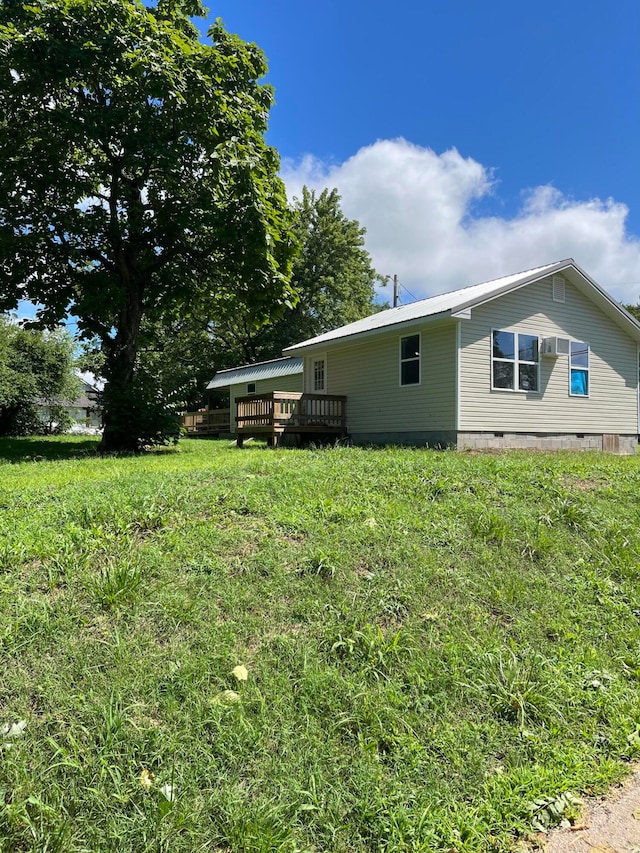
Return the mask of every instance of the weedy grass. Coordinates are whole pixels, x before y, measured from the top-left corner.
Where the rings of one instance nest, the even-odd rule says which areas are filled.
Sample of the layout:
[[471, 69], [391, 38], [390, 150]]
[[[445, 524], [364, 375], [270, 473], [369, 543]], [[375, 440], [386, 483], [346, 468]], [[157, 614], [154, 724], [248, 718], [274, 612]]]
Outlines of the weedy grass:
[[573, 810], [578, 793], [603, 791], [640, 752], [640, 459], [590, 454], [462, 454], [403, 449], [234, 450], [226, 441], [184, 441], [178, 449], [132, 458], [98, 458], [90, 440], [0, 441], [0, 851], [266, 851], [504, 851]]

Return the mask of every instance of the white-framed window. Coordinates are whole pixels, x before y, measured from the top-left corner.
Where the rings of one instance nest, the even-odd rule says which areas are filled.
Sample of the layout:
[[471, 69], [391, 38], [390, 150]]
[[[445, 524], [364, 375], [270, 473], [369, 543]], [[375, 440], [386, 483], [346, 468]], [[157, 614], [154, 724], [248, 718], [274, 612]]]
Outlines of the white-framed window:
[[419, 385], [421, 380], [420, 361], [420, 349], [421, 345], [420, 334], [419, 333], [400, 338], [400, 386], [415, 385]]
[[311, 386], [313, 392], [324, 392], [326, 389], [326, 359], [324, 356], [312, 359], [311, 372]]
[[569, 369], [569, 390], [570, 396], [576, 396], [589, 397], [589, 364], [590, 348], [588, 343], [572, 340], [570, 344]]
[[498, 390], [506, 390], [530, 392], [539, 392], [539, 338], [535, 335], [502, 330], [492, 330], [492, 388]]

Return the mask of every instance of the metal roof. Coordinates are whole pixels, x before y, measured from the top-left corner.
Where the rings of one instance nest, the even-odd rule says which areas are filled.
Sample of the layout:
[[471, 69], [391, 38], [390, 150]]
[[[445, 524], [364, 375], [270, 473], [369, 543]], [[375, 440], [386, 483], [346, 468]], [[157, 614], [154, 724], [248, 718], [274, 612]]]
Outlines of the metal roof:
[[512, 275], [470, 286], [379, 312], [339, 328], [287, 348], [285, 352], [293, 352], [309, 347], [313, 347], [344, 338], [384, 329], [390, 326], [407, 323], [441, 314], [453, 315], [461, 311], [534, 280], [559, 271], [574, 261], [570, 260], [550, 264]]
[[37, 398], [36, 405], [43, 407], [48, 407], [51, 405], [57, 405], [70, 408], [89, 408], [98, 409], [99, 407], [96, 397], [100, 393], [96, 387], [81, 379], [82, 386], [77, 397], [71, 399], [69, 398], [65, 399], [57, 398], [49, 400], [45, 398]]
[[250, 382], [299, 374], [303, 373], [303, 359], [295, 357], [288, 356], [281, 358], [218, 371], [207, 386], [208, 390], [228, 387], [234, 384]]
[[559, 272], [593, 302], [633, 339], [640, 343], [640, 323], [619, 303], [596, 282], [571, 258], [558, 262], [435, 296], [406, 305], [386, 310], [287, 348], [284, 352], [299, 353], [322, 350], [325, 345], [348, 338], [370, 336], [384, 331], [393, 326], [405, 327], [426, 320], [444, 318], [471, 318], [471, 309], [500, 296]]

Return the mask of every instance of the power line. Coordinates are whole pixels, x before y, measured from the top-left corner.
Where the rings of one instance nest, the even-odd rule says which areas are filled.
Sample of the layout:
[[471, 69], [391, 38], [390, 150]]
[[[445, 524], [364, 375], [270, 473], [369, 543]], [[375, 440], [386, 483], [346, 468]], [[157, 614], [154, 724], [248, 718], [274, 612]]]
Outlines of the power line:
[[418, 301], [417, 297], [414, 295], [403, 285], [400, 282], [397, 274], [394, 274], [393, 279], [393, 308], [397, 307], [400, 303], [400, 287], [411, 297], [413, 301]]
[[400, 284], [400, 287], [415, 301], [419, 301], [417, 297], [408, 290], [404, 285]]

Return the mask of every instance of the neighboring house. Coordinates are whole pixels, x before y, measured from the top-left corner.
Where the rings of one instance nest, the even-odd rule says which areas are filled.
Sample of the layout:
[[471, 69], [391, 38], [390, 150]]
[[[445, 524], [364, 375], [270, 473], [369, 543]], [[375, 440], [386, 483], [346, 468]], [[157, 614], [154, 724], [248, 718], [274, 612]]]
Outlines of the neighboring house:
[[55, 407], [62, 407], [70, 416], [75, 423], [71, 426], [71, 431], [96, 430], [102, 427], [102, 411], [97, 401], [102, 387], [102, 382], [87, 374], [78, 374], [80, 388], [78, 394], [74, 399], [45, 401], [41, 399], [38, 403], [39, 415], [50, 429], [57, 416]]
[[229, 421], [231, 433], [235, 431], [237, 411], [237, 399], [278, 391], [301, 392], [303, 388], [303, 358], [282, 357], [280, 358], [254, 364], [218, 371], [207, 386], [207, 390], [229, 390]]
[[[639, 429], [639, 366], [640, 324], [571, 259], [387, 310], [287, 348], [284, 353], [304, 360], [304, 391], [313, 395], [346, 396], [346, 430], [355, 443], [400, 443], [468, 448], [506, 447], [588, 449], [636, 452]], [[263, 388], [253, 371], [258, 366], [228, 371], [233, 394], [246, 393], [250, 382], [257, 394]], [[283, 383], [271, 374], [267, 388], [276, 389]]]

